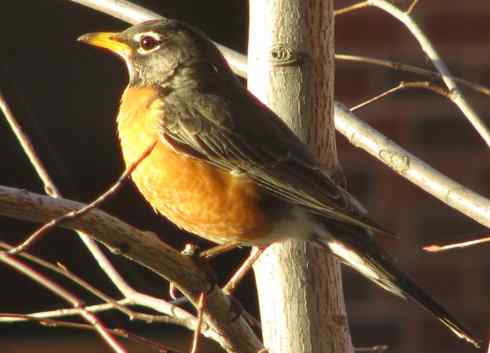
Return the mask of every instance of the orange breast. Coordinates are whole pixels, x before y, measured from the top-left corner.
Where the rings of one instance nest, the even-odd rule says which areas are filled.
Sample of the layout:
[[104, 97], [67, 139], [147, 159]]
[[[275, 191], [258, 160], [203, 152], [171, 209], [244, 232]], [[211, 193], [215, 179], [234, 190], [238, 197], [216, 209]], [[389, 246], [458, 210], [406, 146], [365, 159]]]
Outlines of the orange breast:
[[159, 128], [162, 118], [161, 111], [151, 107], [158, 93], [153, 89], [127, 88], [123, 95], [118, 120], [119, 135], [124, 159], [127, 165], [138, 158], [155, 141], [159, 141], [149, 156], [143, 160], [133, 173], [132, 177], [139, 190], [154, 209], [164, 215], [181, 228], [218, 243], [235, 242], [247, 242], [266, 234], [269, 229], [266, 219], [265, 211], [261, 206], [261, 197], [255, 185], [248, 177], [236, 176], [212, 166], [202, 161], [177, 152], [159, 138]]

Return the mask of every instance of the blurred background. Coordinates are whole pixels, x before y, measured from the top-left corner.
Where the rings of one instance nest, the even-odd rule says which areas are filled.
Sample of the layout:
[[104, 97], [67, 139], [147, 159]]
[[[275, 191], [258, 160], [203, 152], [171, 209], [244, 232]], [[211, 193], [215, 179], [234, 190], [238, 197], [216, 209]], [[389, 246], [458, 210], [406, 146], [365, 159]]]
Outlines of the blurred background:
[[[2, 37], [0, 49], [0, 87], [65, 197], [80, 201], [90, 201], [112, 184], [123, 170], [114, 121], [120, 95], [127, 82], [125, 67], [117, 58], [76, 42], [78, 36], [86, 32], [120, 30], [128, 25], [65, 0], [0, 2], [0, 26]], [[399, 259], [398, 263], [482, 337], [488, 333], [489, 245], [434, 255], [422, 252], [421, 247], [426, 244], [462, 241], [485, 233], [485, 228], [459, 214], [404, 180], [380, 163], [338, 136], [339, 155], [351, 190], [365, 205], [374, 219], [400, 235], [399, 241], [388, 240], [385, 245]], [[448, 176], [484, 195], [490, 195], [490, 166], [487, 148], [460, 112], [446, 99], [426, 91], [406, 90], [360, 110], [358, 116]], [[427, 314], [415, 306], [388, 295], [346, 268], [344, 272], [345, 292], [355, 346], [390, 345], [389, 352], [475, 352], [472, 348], [458, 341]], [[455, 75], [490, 86], [488, 54], [490, 3], [486, 0], [455, 2], [433, 0], [418, 4], [413, 13]], [[336, 18], [336, 45], [338, 53], [364, 55], [428, 67], [429, 63], [404, 27], [377, 9], [366, 9]], [[141, 0], [137, 2], [166, 16], [187, 21], [201, 28], [213, 39], [238, 51], [247, 52], [247, 1]], [[37, 352], [111, 352], [94, 334], [62, 329], [41, 328], [33, 324], [3, 325], [0, 331], [0, 351], [4, 353]], [[336, 98], [350, 107], [403, 81], [427, 79], [363, 64], [336, 62]], [[178, 248], [188, 241], [206, 247], [210, 244], [182, 233], [150, 209], [129, 182], [121, 192], [104, 204], [103, 209], [140, 228], [158, 233], [164, 241]], [[48, 260], [61, 262], [71, 270], [117, 298], [117, 294], [72, 232], [56, 230], [35, 246], [32, 252]], [[65, 307], [46, 291], [6, 267], [0, 267], [0, 312], [30, 312]], [[1, 163], [0, 184], [43, 193], [43, 188], [5, 121], [0, 118], [0, 149]], [[156, 339], [165, 335], [181, 345], [188, 336], [187, 331], [167, 326], [130, 323], [120, 314], [107, 314], [102, 316], [112, 327], [120, 327]], [[168, 296], [168, 288], [159, 279], [123, 259], [113, 258], [135, 287], [155, 295]], [[36, 225], [0, 218], [0, 239], [15, 243], [34, 229]], [[223, 283], [248, 252], [239, 249], [214, 261], [213, 265], [227, 270], [217, 273]], [[251, 313], [258, 316], [253, 276], [249, 276], [240, 286], [236, 295]], [[466, 90], [469, 100], [489, 123], [489, 98]], [[354, 2], [340, 0], [335, 5], [338, 9]], [[409, 1], [395, 1], [404, 9]], [[209, 346], [209, 351], [217, 351], [217, 347]]]

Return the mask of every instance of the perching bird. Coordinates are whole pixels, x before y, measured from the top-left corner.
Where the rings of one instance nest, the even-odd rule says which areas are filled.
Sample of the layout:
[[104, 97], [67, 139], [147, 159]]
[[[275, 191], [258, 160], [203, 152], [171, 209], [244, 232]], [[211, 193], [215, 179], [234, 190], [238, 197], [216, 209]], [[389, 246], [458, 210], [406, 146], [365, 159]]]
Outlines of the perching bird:
[[412, 299], [430, 312], [457, 336], [478, 347], [478, 340], [460, 323], [408, 276], [396, 267], [393, 260], [376, 242], [373, 234], [386, 233], [379, 226], [351, 208], [350, 196], [325, 173], [307, 146], [300, 141], [278, 116], [243, 87], [215, 45], [201, 32], [182, 22], [174, 20], [159, 20], [142, 23], [119, 33], [93, 33], [80, 36], [79, 41], [108, 49], [123, 58], [129, 70], [129, 83], [123, 94], [117, 121], [123, 156], [127, 166], [138, 159], [149, 146], [156, 144], [150, 155], [141, 162], [132, 175], [135, 184], [151, 206], [178, 226], [201, 237], [220, 244], [235, 243], [249, 245], [264, 245], [290, 238], [300, 238], [321, 244], [347, 264], [378, 285], [400, 297]]

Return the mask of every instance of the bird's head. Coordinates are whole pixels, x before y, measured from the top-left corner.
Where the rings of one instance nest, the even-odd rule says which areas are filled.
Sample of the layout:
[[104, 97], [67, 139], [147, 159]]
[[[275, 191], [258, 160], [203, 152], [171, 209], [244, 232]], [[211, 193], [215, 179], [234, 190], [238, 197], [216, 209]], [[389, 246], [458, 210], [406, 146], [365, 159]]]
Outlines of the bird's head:
[[217, 70], [228, 69], [226, 62], [212, 42], [198, 30], [182, 22], [175, 20], [152, 20], [131, 27], [121, 32], [104, 32], [90, 33], [80, 36], [77, 40], [91, 45], [107, 49], [124, 59], [128, 68], [131, 85], [176, 85], [186, 83], [182, 82], [193, 78], [192, 73], [197, 70], [204, 68]]

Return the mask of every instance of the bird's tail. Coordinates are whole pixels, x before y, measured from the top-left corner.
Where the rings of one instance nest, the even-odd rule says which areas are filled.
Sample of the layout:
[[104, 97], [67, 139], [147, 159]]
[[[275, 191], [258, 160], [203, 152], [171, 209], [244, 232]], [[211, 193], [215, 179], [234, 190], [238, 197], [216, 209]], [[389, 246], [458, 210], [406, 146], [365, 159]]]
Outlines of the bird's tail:
[[318, 234], [315, 241], [328, 248], [346, 264], [380, 286], [396, 295], [406, 299], [411, 299], [433, 315], [445, 326], [460, 338], [479, 348], [480, 344], [478, 339], [463, 325], [425, 291], [421, 288], [405, 273], [397, 268], [393, 259], [373, 240], [372, 235], [356, 226], [344, 224], [332, 224], [328, 223]]

